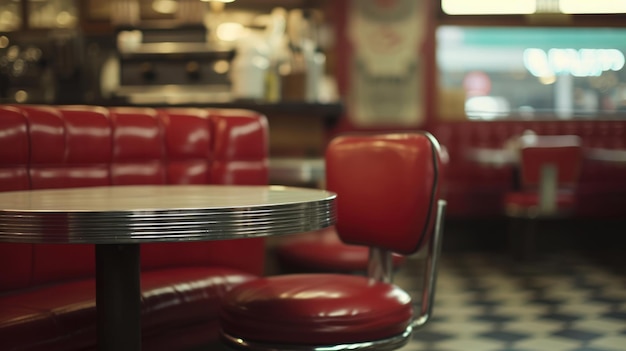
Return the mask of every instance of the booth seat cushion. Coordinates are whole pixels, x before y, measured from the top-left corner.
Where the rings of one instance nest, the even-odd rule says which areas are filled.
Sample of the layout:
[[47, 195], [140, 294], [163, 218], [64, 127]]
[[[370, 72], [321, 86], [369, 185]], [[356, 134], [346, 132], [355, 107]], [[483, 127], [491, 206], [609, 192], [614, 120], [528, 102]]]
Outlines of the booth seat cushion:
[[[297, 270], [325, 272], [366, 272], [368, 263], [369, 248], [365, 246], [352, 245], [344, 244], [339, 238], [333, 226], [321, 230], [302, 234], [287, 238], [276, 246], [276, 254], [280, 264], [283, 269], [291, 271]], [[404, 256], [394, 254], [392, 257], [393, 265], [397, 269], [405, 260]]]
[[[2, 350], [44, 350], [49, 351], [95, 349], [96, 336], [95, 280], [87, 279], [59, 284], [54, 284], [27, 291], [0, 296], [0, 340], [2, 340]], [[226, 291], [239, 284], [254, 279], [255, 276], [234, 269], [211, 267], [189, 267], [191, 268], [167, 269], [143, 272], [141, 276], [142, 296], [142, 336], [146, 339], [151, 339], [155, 335], [177, 332], [183, 337], [195, 336], [197, 327], [205, 328], [204, 333], [217, 333], [217, 328], [208, 328], [216, 324], [218, 302]], [[180, 349], [180, 339], [176, 339], [176, 349]]]
[[412, 319], [412, 307], [410, 295], [394, 285], [372, 282], [368, 277], [333, 274], [296, 274], [256, 279], [236, 287], [225, 297], [220, 313], [223, 330], [228, 334], [230, 330], [234, 331], [233, 335], [251, 341], [271, 342], [277, 340], [287, 343], [306, 345], [349, 343], [382, 339], [399, 335], [405, 331]]

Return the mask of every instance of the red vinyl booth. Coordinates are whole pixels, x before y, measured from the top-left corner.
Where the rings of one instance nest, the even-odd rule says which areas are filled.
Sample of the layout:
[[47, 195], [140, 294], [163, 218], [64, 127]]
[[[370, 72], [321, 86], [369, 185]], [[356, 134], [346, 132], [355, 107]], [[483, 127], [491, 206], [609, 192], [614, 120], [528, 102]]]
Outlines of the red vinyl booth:
[[[584, 153], [596, 148], [601, 149], [620, 151], [626, 150], [626, 120], [606, 120], [528, 121], [524, 120], [510, 121], [472, 121], [438, 122], [426, 128], [449, 150], [450, 160], [442, 190], [448, 204], [446, 211], [448, 218], [492, 218], [502, 215], [502, 205], [505, 194], [512, 190], [515, 171], [513, 165], [504, 165], [500, 167], [484, 166], [467, 158], [465, 153], [474, 148], [502, 149], [511, 138], [521, 135], [525, 130], [532, 130], [538, 135], [577, 135], [581, 140]], [[626, 214], [626, 168], [623, 163], [605, 162], [584, 157], [576, 192], [577, 204], [575, 215], [580, 218], [624, 218]]]
[[[0, 106], [0, 191], [55, 188], [149, 184], [268, 184], [268, 125], [265, 117], [255, 112], [240, 110], [194, 109], [110, 108], [87, 106]], [[4, 351], [33, 350], [83, 350], [96, 348], [95, 273], [95, 255], [93, 245], [74, 244], [64, 245], [0, 243], [0, 348]], [[224, 293], [236, 285], [261, 275], [264, 270], [265, 245], [263, 239], [243, 239], [234, 241], [142, 244], [141, 248], [142, 342], [146, 350], [183, 350], [217, 340], [217, 315], [218, 303]]]

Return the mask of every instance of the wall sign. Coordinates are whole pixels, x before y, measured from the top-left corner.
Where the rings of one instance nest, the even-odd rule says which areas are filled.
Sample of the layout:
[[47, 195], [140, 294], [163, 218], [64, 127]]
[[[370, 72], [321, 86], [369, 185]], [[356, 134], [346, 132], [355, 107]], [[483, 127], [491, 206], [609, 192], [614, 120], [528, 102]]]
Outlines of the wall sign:
[[349, 39], [354, 47], [350, 76], [350, 92], [348, 97], [347, 106], [352, 122], [358, 127], [395, 126], [415, 126], [423, 122], [423, 103], [421, 63], [419, 57], [425, 31], [424, 1], [406, 0], [352, 0], [350, 4], [348, 32]]

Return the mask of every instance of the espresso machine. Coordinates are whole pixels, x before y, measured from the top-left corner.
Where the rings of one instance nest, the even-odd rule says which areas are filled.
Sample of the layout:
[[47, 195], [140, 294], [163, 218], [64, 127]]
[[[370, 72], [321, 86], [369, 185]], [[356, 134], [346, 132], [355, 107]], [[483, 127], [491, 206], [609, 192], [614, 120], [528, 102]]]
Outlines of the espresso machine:
[[179, 104], [221, 102], [230, 100], [230, 81], [228, 77], [230, 63], [234, 54], [234, 50], [206, 44], [205, 27], [188, 27], [171, 29], [145, 28], [119, 32], [117, 52], [119, 59], [119, 86], [114, 93], [117, 98], [123, 98], [132, 104]]
[[178, 11], [175, 17], [168, 21], [147, 21], [137, 16], [133, 16], [133, 1], [117, 1], [112, 18], [116, 28], [116, 52], [111, 62], [105, 63], [101, 76], [102, 92], [110, 94], [112, 99], [133, 105], [182, 105], [227, 102], [231, 100], [230, 65], [235, 53], [233, 48], [210, 40], [207, 27], [202, 20], [206, 9], [201, 1], [179, 1]]

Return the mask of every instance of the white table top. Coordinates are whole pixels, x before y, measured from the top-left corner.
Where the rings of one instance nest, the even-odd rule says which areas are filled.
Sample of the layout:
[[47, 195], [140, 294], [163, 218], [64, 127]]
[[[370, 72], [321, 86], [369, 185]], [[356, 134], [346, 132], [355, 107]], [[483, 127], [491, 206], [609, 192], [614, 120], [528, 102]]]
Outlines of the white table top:
[[123, 186], [37, 190], [0, 193], [0, 241], [43, 243], [131, 243], [169, 241], [216, 240], [286, 234], [320, 229], [333, 224], [335, 219], [334, 193], [322, 190], [276, 186], [177, 185], [158, 186]]
[[588, 148], [586, 151], [586, 155], [589, 159], [603, 162], [612, 163], [618, 165], [626, 166], [626, 149], [616, 149], [594, 148]]
[[481, 165], [495, 167], [501, 167], [513, 165], [519, 161], [518, 154], [515, 150], [504, 148], [497, 149], [493, 148], [471, 148], [466, 153], [466, 158]]
[[321, 185], [325, 178], [325, 166], [323, 158], [287, 158], [281, 157], [279, 158], [271, 158], [269, 164], [269, 176], [270, 180], [273, 184], [300, 185], [306, 184]]

